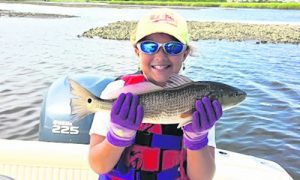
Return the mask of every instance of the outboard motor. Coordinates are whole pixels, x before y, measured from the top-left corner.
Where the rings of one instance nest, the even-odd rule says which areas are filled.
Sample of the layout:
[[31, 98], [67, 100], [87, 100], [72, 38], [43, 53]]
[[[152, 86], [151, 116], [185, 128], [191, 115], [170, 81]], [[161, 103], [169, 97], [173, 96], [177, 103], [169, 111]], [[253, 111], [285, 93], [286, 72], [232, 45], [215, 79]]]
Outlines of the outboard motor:
[[42, 108], [40, 117], [39, 134], [39, 141], [58, 142], [72, 143], [89, 144], [89, 131], [93, 120], [94, 114], [89, 115], [83, 119], [77, 122], [72, 123], [71, 121], [72, 115], [71, 117], [70, 98], [71, 96], [69, 83], [68, 82], [68, 78], [75, 80], [77, 82], [91, 92], [96, 96], [99, 97], [102, 91], [106, 86], [110, 82], [114, 79], [112, 78], [105, 78], [94, 75], [73, 75], [69, 76], [63, 77], [54, 82], [50, 87], [48, 91], [43, 100]]

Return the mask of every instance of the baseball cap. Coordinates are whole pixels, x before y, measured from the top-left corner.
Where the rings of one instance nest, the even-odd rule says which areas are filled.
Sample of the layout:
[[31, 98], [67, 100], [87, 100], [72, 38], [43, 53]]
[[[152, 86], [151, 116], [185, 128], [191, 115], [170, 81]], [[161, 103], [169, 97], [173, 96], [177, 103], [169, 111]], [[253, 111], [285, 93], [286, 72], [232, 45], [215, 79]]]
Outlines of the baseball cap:
[[146, 36], [147, 36], [154, 33], [165, 33], [170, 35], [174, 37], [184, 44], [188, 44], [189, 39], [188, 34], [187, 22], [186, 21], [183, 17], [174, 11], [170, 9], [166, 8], [159, 8], [157, 9], [153, 9], [148, 13], [143, 16], [139, 21], [136, 28], [135, 32], [136, 33], [131, 36], [131, 41], [134, 45], [135, 44], [139, 41]]

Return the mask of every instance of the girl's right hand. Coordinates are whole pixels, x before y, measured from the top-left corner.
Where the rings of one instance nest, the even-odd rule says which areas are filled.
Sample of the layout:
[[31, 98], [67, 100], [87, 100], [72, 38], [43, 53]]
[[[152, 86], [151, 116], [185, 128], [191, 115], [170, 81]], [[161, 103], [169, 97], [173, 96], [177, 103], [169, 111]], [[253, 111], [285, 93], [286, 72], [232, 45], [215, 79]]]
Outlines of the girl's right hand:
[[114, 103], [111, 112], [111, 116], [110, 127], [109, 131], [107, 135], [107, 140], [113, 145], [121, 147], [125, 147], [130, 145], [134, 143], [135, 136], [138, 129], [142, 121], [143, 117], [144, 114], [142, 105], [138, 105], [138, 96], [131, 94], [133, 93], [126, 93], [128, 94], [121, 93]]

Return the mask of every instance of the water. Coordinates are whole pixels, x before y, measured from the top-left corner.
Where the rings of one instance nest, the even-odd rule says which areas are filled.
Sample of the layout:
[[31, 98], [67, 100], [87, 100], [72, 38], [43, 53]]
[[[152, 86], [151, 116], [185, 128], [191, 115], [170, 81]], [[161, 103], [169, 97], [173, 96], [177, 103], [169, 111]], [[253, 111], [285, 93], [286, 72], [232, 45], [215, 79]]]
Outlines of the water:
[[[97, 74], [101, 76], [116, 76], [126, 73], [134, 72], [137, 68], [137, 62], [129, 42], [109, 40], [78, 38], [81, 33], [91, 28], [120, 20], [135, 20], [147, 11], [147, 9], [131, 8], [75, 8], [9, 4], [0, 3], [0, 9], [29, 12], [55, 13], [80, 16], [76, 18], [50, 19], [0, 17], [0, 138], [8, 139], [37, 140], [40, 109], [43, 97], [52, 82], [65, 75], [80, 73]], [[300, 45], [282, 44], [257, 44], [253, 41], [241, 42], [215, 41], [199, 41], [192, 43], [198, 51], [195, 57], [188, 57], [184, 74], [195, 80], [209, 80], [223, 82], [241, 88], [247, 92], [248, 96], [245, 102], [239, 106], [226, 112], [217, 125], [217, 147], [274, 161], [285, 168], [294, 179], [300, 179], [300, 87]], [[300, 11], [240, 9], [227, 9], [210, 8], [206, 9], [183, 9], [177, 10], [189, 20], [214, 21], [230, 21], [268, 23], [281, 23], [300, 24]]]

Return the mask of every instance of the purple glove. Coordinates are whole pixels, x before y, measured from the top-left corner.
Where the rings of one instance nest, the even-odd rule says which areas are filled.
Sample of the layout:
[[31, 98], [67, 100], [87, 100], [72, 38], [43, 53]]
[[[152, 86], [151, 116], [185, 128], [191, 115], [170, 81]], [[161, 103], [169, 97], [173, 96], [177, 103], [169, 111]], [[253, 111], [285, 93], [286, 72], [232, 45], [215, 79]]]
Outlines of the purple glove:
[[113, 145], [121, 147], [125, 147], [130, 145], [133, 144], [137, 130], [142, 121], [143, 117], [143, 109], [142, 105], [138, 105], [138, 96], [134, 95], [130, 93], [124, 94], [122, 92], [114, 103], [111, 111], [111, 115], [110, 128], [108, 133], [107, 134], [107, 140]]
[[200, 100], [196, 100], [195, 104], [195, 108], [196, 110], [193, 114], [192, 119], [192, 123], [190, 123], [184, 126], [183, 129], [184, 134], [183, 139], [183, 143], [186, 148], [192, 150], [197, 150], [201, 149], [207, 145], [208, 143], [208, 137], [207, 139], [209, 129], [211, 129], [216, 122], [218, 120], [219, 120], [222, 115], [222, 108], [220, 104], [216, 99], [212, 103], [209, 98], [205, 97], [204, 97]]

